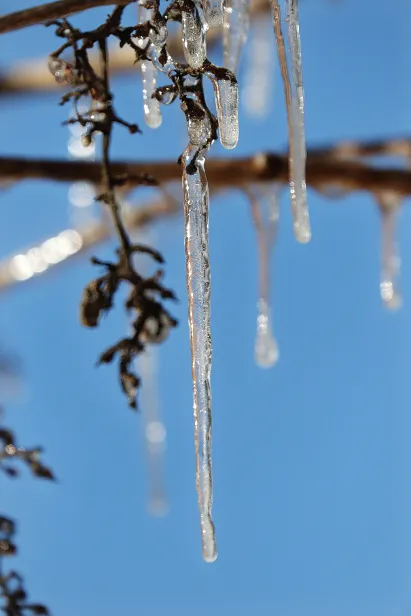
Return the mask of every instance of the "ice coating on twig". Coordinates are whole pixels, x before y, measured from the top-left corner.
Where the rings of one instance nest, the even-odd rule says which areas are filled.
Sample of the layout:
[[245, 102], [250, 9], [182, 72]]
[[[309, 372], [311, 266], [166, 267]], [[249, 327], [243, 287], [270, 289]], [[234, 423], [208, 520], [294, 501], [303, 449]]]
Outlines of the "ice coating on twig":
[[382, 235], [381, 250], [381, 270], [380, 293], [383, 302], [387, 309], [395, 310], [401, 307], [402, 303], [401, 294], [398, 287], [398, 283], [401, 262], [399, 257], [396, 239], [397, 221], [399, 212], [400, 198], [396, 193], [379, 193], [378, 200], [380, 205], [381, 217], [381, 231]]
[[225, 0], [203, 0], [203, 8], [206, 21], [209, 28], [217, 28], [223, 25], [224, 18], [225, 4]]
[[182, 39], [184, 54], [186, 60], [190, 67], [197, 69], [202, 66], [206, 58], [206, 33], [207, 29], [201, 18], [199, 8], [195, 2], [186, 0], [186, 5], [190, 10], [182, 10], [181, 16], [182, 30]]
[[212, 468], [211, 445], [212, 435], [211, 376], [212, 348], [210, 326], [210, 294], [211, 290], [208, 236], [208, 220], [209, 198], [208, 185], [204, 167], [204, 150], [196, 157], [195, 172], [191, 175], [188, 170], [198, 149], [193, 146], [188, 146], [182, 157], [183, 172], [182, 181], [184, 197], [186, 273], [188, 297], [188, 316], [192, 362], [193, 397], [196, 465], [196, 482], [201, 521], [202, 552], [205, 562], [214, 562], [217, 557], [217, 552], [214, 526], [211, 513], [212, 507]]
[[269, 108], [272, 112], [273, 96], [273, 86], [277, 69], [277, 63], [272, 56], [271, 33], [268, 20], [259, 20], [253, 22], [253, 26], [249, 40], [244, 79], [244, 85], [242, 89], [242, 96], [243, 108], [249, 116], [262, 118], [267, 115]]
[[[144, 110], [144, 118], [147, 126], [154, 129], [159, 127], [162, 122], [162, 118], [159, 101], [153, 97], [156, 89], [157, 79], [157, 69], [154, 63], [144, 59], [141, 63], [143, 102]], [[139, 22], [142, 23], [149, 20], [152, 15], [152, 9], [148, 9], [141, 5], [138, 6], [139, 18]], [[150, 34], [150, 40], [156, 42], [154, 29]], [[144, 40], [139, 43], [143, 44], [149, 40]], [[167, 35], [167, 29], [165, 35]], [[154, 46], [153, 44], [150, 49]]]
[[270, 303], [270, 257], [277, 235], [279, 216], [279, 198], [277, 186], [270, 186], [260, 190], [256, 187], [249, 189], [248, 194], [250, 199], [252, 216], [257, 235], [258, 247], [259, 277], [259, 294], [256, 338], [255, 343], [255, 360], [258, 365], [263, 368], [271, 367], [278, 361], [279, 355], [278, 345], [272, 331]]
[[305, 171], [306, 163], [306, 154], [304, 116], [304, 98], [302, 76], [301, 49], [299, 29], [297, 0], [286, 0], [287, 11], [288, 37], [290, 49], [291, 73], [291, 82], [289, 74], [281, 25], [281, 14], [278, 0], [271, 0], [274, 28], [285, 93], [288, 120], [289, 142], [289, 167], [291, 204], [293, 219], [294, 233], [297, 240], [302, 243], [310, 241], [311, 235], [310, 223], [307, 204], [307, 195]]
[[292, 105], [291, 111], [293, 130], [293, 168], [294, 174], [290, 185], [294, 220], [294, 230], [297, 240], [304, 243], [310, 240], [311, 234], [307, 203], [307, 195], [305, 171], [306, 167], [306, 152], [304, 110], [304, 96], [302, 72], [302, 60], [298, 13], [298, 0], [286, 0], [288, 31], [288, 37], [290, 49], [292, 84], [291, 83]]
[[[219, 135], [221, 143], [226, 149], [231, 149], [235, 148], [238, 142], [239, 134], [238, 107], [238, 84], [234, 74], [229, 71], [225, 71], [224, 78], [220, 77], [216, 72], [210, 70], [205, 74], [211, 79], [214, 89], [215, 99], [219, 129]], [[220, 73], [222, 69], [218, 69]]]
[[181, 105], [185, 113], [188, 136], [192, 145], [205, 146], [210, 141], [212, 126], [208, 115], [198, 101], [194, 101], [193, 99], [185, 99], [187, 100]]
[[224, 67], [236, 74], [238, 67], [242, 50], [246, 41], [249, 27], [249, 0], [227, 0], [224, 15], [223, 45], [224, 49]]

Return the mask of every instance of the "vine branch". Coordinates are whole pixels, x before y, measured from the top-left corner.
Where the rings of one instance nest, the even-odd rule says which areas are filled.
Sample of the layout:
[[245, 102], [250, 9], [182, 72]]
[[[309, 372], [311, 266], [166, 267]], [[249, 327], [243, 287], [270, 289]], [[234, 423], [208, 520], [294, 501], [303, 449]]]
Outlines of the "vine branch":
[[[411, 171], [405, 168], [388, 168], [374, 167], [359, 160], [338, 156], [338, 145], [327, 149], [312, 149], [307, 152], [307, 184], [320, 191], [329, 188], [334, 188], [344, 191], [394, 191], [404, 196], [411, 195]], [[223, 158], [209, 159], [207, 167], [207, 175], [210, 186], [215, 189], [240, 187], [243, 183], [276, 182], [288, 183], [288, 155], [266, 151], [244, 158]], [[89, 181], [96, 185], [101, 185], [101, 163], [43, 159], [32, 159], [20, 157], [0, 157], [0, 182], [12, 183], [29, 179], [51, 180], [60, 182]], [[181, 169], [174, 161], [158, 161], [137, 162], [111, 162], [112, 175], [124, 177], [124, 188], [131, 188], [143, 184], [155, 184], [154, 177], [161, 184], [181, 180]], [[393, 146], [390, 142], [377, 142], [346, 146], [354, 154], [368, 156], [378, 153], [397, 155], [400, 149], [403, 156], [411, 150], [410, 140], [403, 139], [395, 141]]]

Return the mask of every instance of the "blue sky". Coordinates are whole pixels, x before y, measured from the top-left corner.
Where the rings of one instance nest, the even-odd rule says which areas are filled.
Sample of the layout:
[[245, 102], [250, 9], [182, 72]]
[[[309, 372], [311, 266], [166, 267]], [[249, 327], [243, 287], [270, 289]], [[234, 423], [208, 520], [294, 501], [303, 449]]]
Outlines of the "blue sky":
[[[94, 368], [98, 353], [124, 334], [125, 318], [120, 305], [95, 333], [79, 327], [78, 304], [82, 289], [95, 273], [86, 260], [4, 295], [0, 312], [1, 343], [25, 358], [26, 395], [7, 406], [7, 423], [17, 430], [22, 444], [42, 444], [60, 482], [53, 486], [25, 477], [17, 482], [1, 480], [1, 509], [18, 519], [20, 554], [13, 565], [25, 574], [32, 599], [46, 602], [56, 616], [130, 614], [184, 616], [214, 614], [301, 616], [405, 616], [411, 610], [411, 524], [410, 387], [411, 331], [411, 252], [407, 231], [411, 221], [408, 207], [403, 208], [399, 237], [403, 268], [401, 283], [405, 306], [399, 313], [386, 313], [379, 299], [379, 218], [370, 195], [359, 193], [331, 202], [309, 191], [313, 238], [311, 245], [299, 246], [293, 239], [288, 197], [282, 197], [279, 239], [272, 266], [275, 328], [281, 351], [280, 363], [270, 371], [259, 370], [253, 360], [257, 291], [257, 254], [247, 201], [235, 191], [214, 198], [211, 208], [212, 323], [214, 352], [213, 374], [215, 503], [213, 508], [220, 555], [214, 566], [202, 563], [195, 486], [190, 365], [186, 308], [182, 219], [156, 225], [157, 243], [167, 259], [167, 283], [181, 299], [174, 311], [181, 324], [160, 351], [159, 396], [168, 431], [167, 486], [171, 509], [166, 519], [150, 519], [145, 508], [146, 482], [140, 420], [125, 405], [112, 367]], [[407, 0], [339, 1], [312, 0], [300, 4], [304, 60], [308, 144], [319, 145], [341, 140], [409, 135], [411, 112], [409, 29], [411, 9]], [[67, 186], [27, 182], [1, 194], [0, 251], [2, 256], [57, 232], [68, 225]], [[60, 126], [67, 112], [58, 106], [56, 93], [41, 97], [0, 100], [2, 154], [66, 157], [68, 131]], [[118, 129], [112, 152], [119, 158], [162, 158], [166, 153], [175, 160], [184, 147], [183, 119], [177, 106], [165, 109], [162, 128], [132, 137]], [[240, 141], [234, 155], [285, 147], [286, 131], [282, 89], [277, 80], [271, 114], [261, 122], [241, 114]], [[0, 68], [18, 59], [45, 54], [56, 46], [51, 31], [39, 27], [0, 38]], [[137, 77], [115, 80], [119, 112], [143, 125], [140, 85]], [[30, 2], [3, 0], [3, 11], [31, 6]], [[75, 22], [90, 25], [107, 12], [103, 8]], [[100, 257], [110, 256], [114, 243], [98, 249]], [[212, 154], [225, 152], [216, 144]]]

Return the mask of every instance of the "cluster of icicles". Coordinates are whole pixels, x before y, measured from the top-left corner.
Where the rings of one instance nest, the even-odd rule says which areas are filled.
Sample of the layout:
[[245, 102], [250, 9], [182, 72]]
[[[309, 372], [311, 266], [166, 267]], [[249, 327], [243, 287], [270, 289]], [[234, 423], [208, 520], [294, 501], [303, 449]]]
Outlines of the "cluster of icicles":
[[[139, 7], [139, 22], [152, 22], [148, 38], [139, 41], [141, 48], [148, 48], [147, 58], [141, 63], [144, 113], [146, 124], [152, 128], [160, 127], [162, 120], [160, 103], [167, 105], [179, 97], [186, 120], [189, 142], [181, 157], [185, 220], [185, 241], [188, 311], [192, 364], [196, 465], [196, 482], [201, 523], [202, 552], [205, 562], [214, 562], [217, 557], [215, 530], [212, 518], [212, 468], [211, 447], [212, 429], [211, 378], [212, 346], [210, 327], [210, 297], [211, 289], [208, 234], [209, 192], [205, 168], [206, 156], [217, 134], [224, 148], [233, 149], [237, 144], [239, 135], [238, 112], [238, 84], [235, 75], [249, 28], [249, 0], [185, 0], [180, 4], [183, 49], [187, 67], [175, 63], [165, 47], [167, 39], [167, 21], [142, 3]], [[306, 200], [304, 114], [304, 100], [302, 84], [300, 39], [297, 11], [297, 0], [286, 0], [291, 70], [292, 81], [288, 85], [291, 96], [288, 106], [290, 133], [290, 191], [295, 234], [298, 241], [307, 242], [311, 236]], [[254, 222], [257, 230], [260, 249], [260, 294], [255, 353], [258, 364], [265, 367], [273, 365], [278, 357], [277, 345], [271, 331], [270, 302], [268, 295], [268, 256], [275, 237], [278, 218], [278, 194], [271, 186], [272, 194], [250, 194]], [[224, 68], [216, 67], [207, 60], [206, 37], [209, 28], [223, 28]], [[210, 112], [205, 102], [202, 84], [203, 75], [210, 79], [214, 90], [217, 119]], [[172, 86], [157, 87], [157, 71], [167, 75], [173, 82]], [[274, 25], [279, 18], [278, 0], [271, 0]], [[262, 201], [266, 211], [265, 222]]]

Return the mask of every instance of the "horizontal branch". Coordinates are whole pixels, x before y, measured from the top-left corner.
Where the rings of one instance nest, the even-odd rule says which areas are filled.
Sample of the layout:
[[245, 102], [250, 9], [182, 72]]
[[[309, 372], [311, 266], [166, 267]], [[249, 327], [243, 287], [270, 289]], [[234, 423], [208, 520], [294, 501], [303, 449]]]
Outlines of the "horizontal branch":
[[2, 34], [24, 28], [30, 26], [65, 17], [71, 14], [80, 12], [100, 6], [115, 5], [128, 5], [136, 0], [57, 0], [57, 1], [44, 4], [12, 13], [0, 16], [0, 34]]
[[[411, 195], [411, 171], [403, 169], [376, 168], [358, 161], [331, 156], [329, 151], [309, 150], [307, 160], [307, 184], [320, 191], [331, 189], [338, 189], [344, 192], [355, 191], [393, 191], [401, 195]], [[240, 187], [245, 184], [278, 181], [276, 182], [288, 183], [288, 156], [274, 153], [260, 153], [247, 158], [233, 158], [211, 159], [207, 161], [207, 176], [211, 188], [221, 188]], [[98, 185], [100, 181], [101, 169], [100, 163], [96, 162], [72, 161], [0, 157], [0, 181], [15, 182], [27, 179], [38, 179], [65, 182], [87, 180]], [[141, 174], [150, 174], [161, 184], [179, 180], [181, 176], [181, 169], [176, 162], [112, 162], [113, 175], [126, 176], [126, 187], [131, 187], [141, 184]]]

